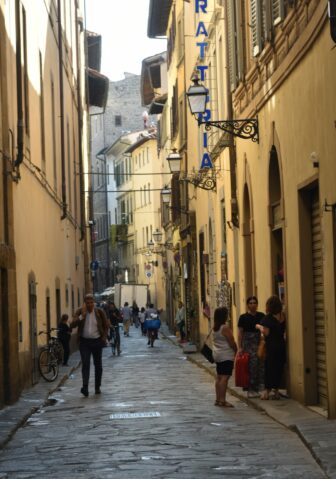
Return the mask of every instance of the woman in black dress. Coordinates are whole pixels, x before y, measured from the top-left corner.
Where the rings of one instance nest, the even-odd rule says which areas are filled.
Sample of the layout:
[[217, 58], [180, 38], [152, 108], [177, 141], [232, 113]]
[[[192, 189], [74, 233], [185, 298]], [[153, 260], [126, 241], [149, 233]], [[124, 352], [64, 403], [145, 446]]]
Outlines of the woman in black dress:
[[264, 383], [263, 376], [263, 362], [257, 356], [257, 351], [260, 339], [260, 332], [255, 325], [260, 324], [265, 315], [261, 312], [257, 310], [258, 306], [258, 301], [256, 296], [252, 296], [247, 299], [247, 312], [239, 317], [238, 326], [238, 352], [245, 352], [249, 353], [249, 385], [247, 393], [248, 397], [258, 397], [258, 393]]
[[256, 325], [256, 328], [259, 329], [264, 336], [266, 345], [265, 374], [265, 390], [261, 396], [261, 399], [268, 400], [272, 389], [274, 390], [274, 394], [271, 399], [280, 399], [279, 388], [280, 386], [286, 359], [285, 332], [285, 318], [282, 312], [282, 304], [280, 300], [277, 296], [271, 296], [266, 303], [266, 315], [261, 322], [261, 325]]

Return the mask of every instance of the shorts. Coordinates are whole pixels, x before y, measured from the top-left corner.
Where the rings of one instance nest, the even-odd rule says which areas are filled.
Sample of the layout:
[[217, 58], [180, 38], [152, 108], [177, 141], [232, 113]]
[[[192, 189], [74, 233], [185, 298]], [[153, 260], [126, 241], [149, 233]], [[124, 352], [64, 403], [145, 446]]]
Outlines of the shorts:
[[216, 364], [216, 370], [218, 375], [224, 375], [231, 376], [232, 374], [234, 362], [230, 360], [229, 360], [217, 363]]

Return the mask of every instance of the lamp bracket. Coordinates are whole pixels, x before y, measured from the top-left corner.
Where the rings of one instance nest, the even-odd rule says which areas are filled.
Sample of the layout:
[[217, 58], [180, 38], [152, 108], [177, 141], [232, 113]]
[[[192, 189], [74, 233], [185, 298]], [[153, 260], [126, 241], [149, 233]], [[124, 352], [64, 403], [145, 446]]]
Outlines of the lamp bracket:
[[213, 127], [220, 129], [234, 136], [244, 139], [250, 139], [254, 142], [259, 142], [258, 118], [253, 119], [225, 120], [213, 121], [203, 121], [198, 118], [198, 125], [204, 124], [207, 131], [209, 131]]
[[[185, 181], [190, 183], [199, 188], [210, 191], [216, 189], [216, 171], [211, 168], [205, 168], [191, 174], [185, 174], [180, 180], [181, 182]], [[208, 173], [211, 172], [211, 175]]]
[[335, 211], [336, 213], [336, 203], [331, 204], [327, 203], [327, 202], [326, 198], [324, 203], [323, 207], [324, 206], [323, 210], [326, 212], [331, 212]]

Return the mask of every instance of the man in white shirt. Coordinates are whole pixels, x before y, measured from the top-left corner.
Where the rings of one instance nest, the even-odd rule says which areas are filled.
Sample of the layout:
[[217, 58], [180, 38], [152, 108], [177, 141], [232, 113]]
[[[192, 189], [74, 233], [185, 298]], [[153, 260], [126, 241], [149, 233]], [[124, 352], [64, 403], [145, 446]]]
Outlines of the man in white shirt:
[[71, 326], [73, 328], [78, 326], [78, 331], [79, 347], [82, 363], [82, 373], [83, 385], [80, 392], [87, 398], [89, 394], [88, 387], [89, 383], [91, 355], [92, 353], [95, 370], [95, 393], [100, 394], [101, 381], [102, 375], [102, 349], [106, 345], [109, 323], [103, 310], [99, 308], [95, 308], [94, 302], [94, 298], [92, 294], [86, 294], [83, 307], [77, 310], [72, 321]]

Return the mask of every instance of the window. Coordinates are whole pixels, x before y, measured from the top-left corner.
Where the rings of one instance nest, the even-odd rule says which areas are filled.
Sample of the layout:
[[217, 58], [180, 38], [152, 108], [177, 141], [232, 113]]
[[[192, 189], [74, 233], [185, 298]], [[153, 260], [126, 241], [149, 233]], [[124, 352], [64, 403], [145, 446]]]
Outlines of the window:
[[[243, 75], [243, 60], [244, 56], [243, 49], [242, 22], [242, 17], [241, 2], [238, 0], [228, 0], [227, 5], [228, 31], [228, 44], [229, 64], [230, 84], [231, 92], [235, 89], [239, 81]], [[259, 6], [260, 2], [251, 0], [251, 13], [254, 3]], [[251, 14], [251, 24], [253, 29], [252, 17], [252, 13]]]
[[51, 116], [52, 138], [52, 143], [53, 165], [54, 187], [55, 192], [56, 190], [57, 192], [57, 167], [56, 146], [56, 122], [55, 101], [55, 93], [54, 82], [52, 76], [51, 77]]
[[172, 137], [176, 136], [176, 135], [178, 131], [178, 103], [177, 86], [177, 82], [176, 82], [174, 87], [173, 88], [172, 102], [171, 115], [171, 135]]
[[143, 189], [144, 193], [144, 205], [148, 204], [147, 203], [146, 194], [146, 187], [145, 185]]
[[44, 93], [43, 72], [43, 68], [42, 55], [40, 50], [39, 53], [40, 87], [40, 124], [41, 146], [41, 164], [44, 175], [46, 171], [46, 161], [45, 140], [45, 118], [44, 97]]
[[115, 115], [115, 126], [122, 126], [122, 119], [121, 115]]
[[22, 92], [23, 102], [22, 106], [23, 110], [23, 116], [25, 127], [25, 132], [29, 137], [29, 89], [28, 66], [27, 32], [26, 15], [25, 9], [19, 0], [17, 0], [16, 3], [17, 31], [17, 61], [19, 81], [19, 88]]
[[67, 159], [68, 179], [68, 207], [70, 211], [72, 208], [72, 197], [71, 176], [71, 162], [70, 141], [70, 134], [69, 119], [67, 119], [66, 127], [67, 139], [66, 137], [67, 145]]
[[150, 196], [150, 183], [148, 183], [148, 203], [152, 202], [151, 201]]

